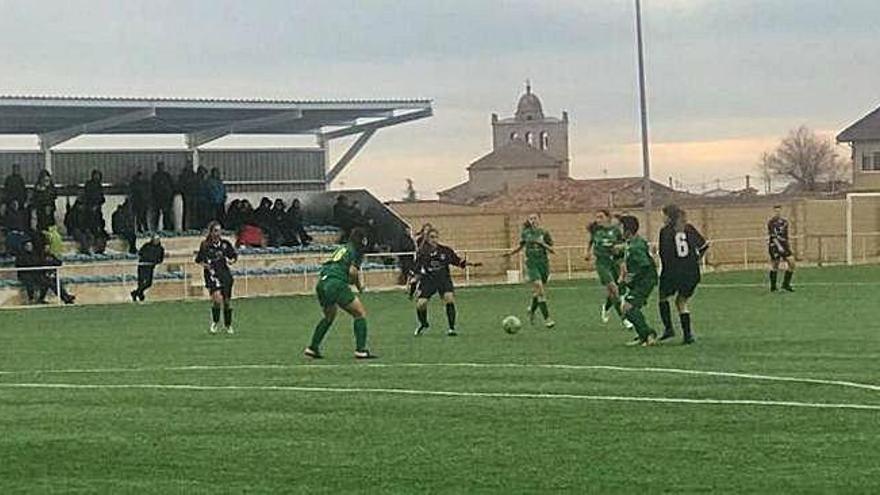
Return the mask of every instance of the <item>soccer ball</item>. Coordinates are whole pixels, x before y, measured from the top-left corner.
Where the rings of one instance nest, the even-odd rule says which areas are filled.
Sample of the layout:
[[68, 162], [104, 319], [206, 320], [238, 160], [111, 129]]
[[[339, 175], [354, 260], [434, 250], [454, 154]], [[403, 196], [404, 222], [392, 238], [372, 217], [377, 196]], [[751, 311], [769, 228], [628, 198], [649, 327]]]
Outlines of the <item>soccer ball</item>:
[[511, 315], [505, 317], [502, 321], [502, 327], [505, 332], [509, 334], [513, 334], [517, 333], [520, 329], [522, 325], [521, 320], [515, 316]]

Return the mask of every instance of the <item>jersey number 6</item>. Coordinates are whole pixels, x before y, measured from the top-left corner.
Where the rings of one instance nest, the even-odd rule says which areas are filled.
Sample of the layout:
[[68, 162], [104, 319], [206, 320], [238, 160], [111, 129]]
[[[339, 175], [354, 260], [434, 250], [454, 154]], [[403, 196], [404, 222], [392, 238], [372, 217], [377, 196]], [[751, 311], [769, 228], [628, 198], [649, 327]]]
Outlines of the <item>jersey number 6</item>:
[[675, 235], [676, 252], [679, 258], [686, 258], [689, 254], [689, 246], [687, 240], [687, 236], [685, 232], [680, 232]]

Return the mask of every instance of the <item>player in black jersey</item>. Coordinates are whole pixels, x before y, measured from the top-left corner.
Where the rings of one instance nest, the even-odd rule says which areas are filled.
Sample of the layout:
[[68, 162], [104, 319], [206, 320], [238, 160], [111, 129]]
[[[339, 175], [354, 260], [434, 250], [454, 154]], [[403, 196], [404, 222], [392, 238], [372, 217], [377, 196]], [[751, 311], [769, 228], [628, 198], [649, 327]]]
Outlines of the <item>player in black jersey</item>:
[[784, 274], [782, 289], [789, 292], [794, 292], [791, 282], [795, 266], [789, 240], [789, 223], [781, 214], [782, 208], [780, 205], [774, 206], [774, 214], [767, 223], [768, 233], [768, 249], [771, 262], [771, 269], [769, 275], [771, 293], [777, 291], [777, 278], [780, 262], [784, 260], [787, 269]]
[[232, 244], [221, 237], [222, 228], [219, 222], [213, 220], [208, 226], [208, 233], [206, 238], [201, 244], [195, 262], [201, 265], [204, 269], [205, 285], [209, 292], [213, 303], [212, 308], [212, 321], [209, 333], [214, 334], [218, 333], [221, 310], [223, 311], [225, 329], [228, 334], [233, 334], [231, 299], [234, 280], [229, 266], [237, 261], [238, 255]]
[[415, 265], [417, 281], [415, 295], [417, 299], [416, 309], [419, 325], [415, 332], [415, 336], [419, 336], [429, 328], [427, 305], [430, 298], [435, 294], [439, 294], [445, 302], [448, 325], [447, 336], [456, 336], [456, 311], [454, 295], [454, 286], [449, 269], [450, 265], [462, 268], [469, 266], [480, 266], [480, 263], [471, 263], [460, 257], [453, 249], [439, 243], [439, 232], [431, 227], [425, 234], [424, 241], [418, 248]]
[[665, 328], [660, 340], [667, 340], [675, 335], [673, 326], [669, 299], [674, 295], [683, 334], [684, 344], [694, 343], [688, 301], [692, 297], [701, 278], [700, 269], [701, 258], [708, 248], [708, 243], [696, 228], [687, 222], [685, 211], [675, 205], [667, 205], [662, 210], [666, 220], [659, 233], [659, 252], [662, 264], [659, 286], [659, 312]]

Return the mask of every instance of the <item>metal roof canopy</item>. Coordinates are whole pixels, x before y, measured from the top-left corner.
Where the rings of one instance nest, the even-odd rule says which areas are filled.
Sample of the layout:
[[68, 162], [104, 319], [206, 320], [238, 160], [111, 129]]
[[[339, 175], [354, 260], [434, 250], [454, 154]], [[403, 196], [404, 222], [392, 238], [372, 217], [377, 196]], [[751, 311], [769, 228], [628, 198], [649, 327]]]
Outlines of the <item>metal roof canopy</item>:
[[47, 154], [47, 168], [51, 168], [51, 151], [53, 147], [80, 136], [101, 134], [170, 135], [184, 135], [189, 149], [196, 152], [200, 146], [232, 134], [290, 135], [312, 134], [317, 136], [319, 147], [331, 140], [355, 134], [361, 135], [326, 175], [327, 182], [332, 181], [354, 157], [378, 129], [432, 116], [431, 100], [419, 99], [300, 101], [296, 100], [244, 99], [129, 98], [101, 97], [0, 96], [0, 135], [37, 135], [42, 150]]

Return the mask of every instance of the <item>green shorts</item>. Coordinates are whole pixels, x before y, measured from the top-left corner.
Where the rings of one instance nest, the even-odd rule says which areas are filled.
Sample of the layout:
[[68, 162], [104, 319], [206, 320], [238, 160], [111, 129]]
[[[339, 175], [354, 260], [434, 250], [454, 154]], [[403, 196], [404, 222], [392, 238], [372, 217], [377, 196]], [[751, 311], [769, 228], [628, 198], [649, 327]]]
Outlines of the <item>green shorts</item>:
[[347, 282], [333, 278], [322, 278], [318, 283], [316, 287], [316, 293], [319, 303], [323, 309], [336, 305], [343, 307], [347, 306], [355, 300], [356, 296]]
[[606, 286], [611, 283], [615, 283], [618, 281], [620, 273], [619, 268], [619, 264], [611, 260], [597, 260], [595, 266], [596, 271], [600, 282], [602, 286]]
[[645, 306], [652, 292], [656, 285], [656, 280], [649, 281], [645, 281], [634, 284], [628, 284], [624, 290], [623, 288], [623, 301], [630, 304], [634, 309], [639, 309]]
[[548, 282], [550, 273], [549, 266], [549, 262], [545, 261], [526, 261], [526, 268], [528, 281], [533, 282], [540, 281], [545, 284]]

